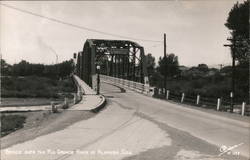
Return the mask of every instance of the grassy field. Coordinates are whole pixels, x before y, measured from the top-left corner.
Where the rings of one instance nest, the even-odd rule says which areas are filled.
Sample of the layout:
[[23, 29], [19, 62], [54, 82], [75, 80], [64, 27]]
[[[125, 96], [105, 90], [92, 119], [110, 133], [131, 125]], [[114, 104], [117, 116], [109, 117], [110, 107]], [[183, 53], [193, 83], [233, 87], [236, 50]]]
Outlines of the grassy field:
[[[227, 101], [230, 101], [231, 83], [231, 78], [227, 77], [218, 77], [220, 78], [214, 77], [200, 77], [202, 78], [190, 79], [176, 79], [168, 80], [167, 83], [167, 89], [171, 91], [170, 92], [181, 96], [182, 93], [185, 93], [186, 96], [194, 97], [195, 99], [198, 94], [203, 97], [205, 98], [213, 99], [217, 100], [217, 98], [222, 98]], [[238, 103], [247, 102], [249, 103], [249, 98], [247, 92], [245, 92], [236, 85], [235, 88], [234, 100]]]
[[[9, 107], [26, 106], [36, 106], [47, 105], [51, 104], [51, 101], [58, 101], [58, 99], [50, 98], [1, 98], [1, 102], [0, 107]], [[64, 99], [60, 99], [61, 101]]]
[[25, 77], [1, 77], [1, 97], [8, 98], [38, 98], [59, 98], [71, 95], [69, 94], [76, 91], [76, 89], [71, 78], [69, 78], [62, 80], [57, 80], [44, 77], [32, 76], [29, 76]]
[[7, 115], [3, 114], [2, 116], [1, 114], [1, 137], [8, 135], [8, 134], [17, 130], [21, 128], [23, 128], [26, 118], [25, 116], [19, 115]]
[[[45, 77], [33, 76], [24, 76], [16, 77], [10, 76], [1, 77], [1, 102], [0, 107], [17, 106], [28, 106], [49, 105], [53, 101], [62, 101], [66, 97], [73, 98], [72, 93], [76, 93], [76, 88], [72, 79], [70, 78], [66, 78], [62, 80], [58, 80]], [[34, 124], [38, 124], [48, 117], [44, 112], [47, 112], [53, 116], [48, 110], [43, 112], [31, 112], [9, 113], [1, 113], [1, 136], [9, 137], [5, 135], [7, 135], [18, 130], [21, 131], [26, 128], [32, 127]]]
[[179, 80], [181, 79], [175, 80], [167, 81], [167, 85], [170, 90], [175, 91], [181, 93], [183, 92], [187, 94], [192, 96], [196, 96], [198, 94], [208, 97], [215, 98], [221, 97], [221, 96], [225, 97], [229, 97], [230, 89], [230, 78], [229, 80], [217, 81], [212, 82], [205, 78], [199, 78], [201, 79], [189, 80]]

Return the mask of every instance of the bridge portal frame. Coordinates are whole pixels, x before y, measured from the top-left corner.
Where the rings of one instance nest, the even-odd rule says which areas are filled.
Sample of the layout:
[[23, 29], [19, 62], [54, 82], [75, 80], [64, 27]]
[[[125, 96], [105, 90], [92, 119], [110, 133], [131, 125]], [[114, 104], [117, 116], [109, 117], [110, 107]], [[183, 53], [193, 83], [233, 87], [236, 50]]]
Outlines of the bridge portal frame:
[[149, 85], [145, 59], [144, 48], [138, 44], [138, 43], [126, 40], [116, 40], [94, 39], [87, 39], [81, 52], [78, 52], [77, 67], [77, 75], [82, 79], [90, 86], [94, 89], [98, 88], [97, 87], [97, 81], [96, 83], [97, 75], [96, 66], [100, 64], [101, 68], [100, 73], [106, 75], [142, 83], [142, 84]]

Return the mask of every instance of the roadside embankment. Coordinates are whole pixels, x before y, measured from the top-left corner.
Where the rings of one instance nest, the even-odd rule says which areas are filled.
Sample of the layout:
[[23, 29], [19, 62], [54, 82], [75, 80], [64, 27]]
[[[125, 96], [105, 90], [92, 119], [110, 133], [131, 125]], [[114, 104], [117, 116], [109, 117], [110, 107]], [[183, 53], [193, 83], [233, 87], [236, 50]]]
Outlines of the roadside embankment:
[[[57, 131], [62, 130], [71, 125], [77, 122], [91, 118], [96, 115], [95, 113], [99, 111], [104, 107], [106, 102], [104, 96], [101, 95], [91, 94], [86, 95], [82, 94], [81, 101], [69, 108], [65, 110], [53, 114], [51, 110], [51, 106], [44, 106], [44, 110], [40, 111], [36, 111], [30, 112], [22, 112], [13, 110], [12, 112], [6, 112], [0, 114], [7, 116], [22, 116], [26, 117], [25, 122], [23, 125], [23, 128], [17, 130], [1, 138], [1, 148], [7, 148], [18, 143], [21, 143], [30, 140], [34, 139], [40, 136], [49, 134]], [[83, 91], [87, 90], [92, 91], [88, 89], [90, 88], [85, 88], [86, 84], [82, 80], [78, 79], [76, 81], [76, 85]], [[30, 111], [32, 108], [30, 105], [29, 107]], [[82, 83], [84, 85], [78, 85]], [[20, 108], [19, 106], [15, 108]], [[91, 92], [94, 93], [94, 91]]]

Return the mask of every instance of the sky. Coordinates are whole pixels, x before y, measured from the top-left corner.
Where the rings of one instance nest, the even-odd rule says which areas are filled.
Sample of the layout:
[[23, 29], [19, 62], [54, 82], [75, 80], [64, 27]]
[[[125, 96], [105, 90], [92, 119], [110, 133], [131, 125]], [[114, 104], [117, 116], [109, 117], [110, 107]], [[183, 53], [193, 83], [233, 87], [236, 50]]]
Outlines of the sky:
[[[7, 4], [17, 8], [76, 25], [114, 34], [122, 35], [127, 37], [143, 46], [146, 54], [150, 53], [155, 57], [157, 62], [160, 56], [163, 56], [163, 34], [166, 33], [167, 39], [167, 53], [173, 53], [178, 56], [180, 65], [193, 66], [204, 63], [214, 67], [219, 66], [219, 64], [229, 64], [231, 60], [229, 48], [224, 47], [223, 44], [230, 43], [226, 40], [230, 35], [229, 31], [224, 25], [228, 16], [229, 11], [236, 2], [235, 0], [187, 0], [185, 1], [179, 0], [173, 1], [73, 1], [1, 1], [0, 3]], [[0, 37], [1, 57], [11, 64], [17, 63], [23, 60], [33, 63], [40, 63], [51, 64], [56, 63], [56, 54], [59, 62], [72, 58], [74, 53], [82, 50], [86, 39], [117, 39], [121, 40], [126, 38], [111, 36], [85, 30], [62, 24], [43, 18], [35, 16], [13, 9], [0, 5]], [[132, 38], [139, 39], [152, 40], [161, 42], [152, 42], [136, 40]]]

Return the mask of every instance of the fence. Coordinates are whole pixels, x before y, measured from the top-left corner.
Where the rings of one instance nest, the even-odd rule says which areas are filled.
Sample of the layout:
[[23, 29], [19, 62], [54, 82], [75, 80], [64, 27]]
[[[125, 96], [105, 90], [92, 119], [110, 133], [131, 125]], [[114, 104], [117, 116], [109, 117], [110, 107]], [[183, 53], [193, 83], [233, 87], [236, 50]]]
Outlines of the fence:
[[100, 75], [101, 80], [108, 82], [113, 83], [117, 85], [121, 85], [122, 86], [138, 92], [141, 93], [146, 94], [150, 94], [151, 92], [153, 93], [150, 89], [149, 85], [148, 85], [141, 83], [128, 80], [118, 78], [104, 75]]
[[[125, 87], [138, 92], [158, 98], [169, 100], [173, 100], [173, 101], [187, 104], [205, 108], [214, 109], [220, 111], [229, 111], [230, 109], [230, 104], [231, 104], [230, 100], [221, 98], [217, 98], [205, 97], [201, 95], [195, 95], [197, 96], [191, 95], [187, 95], [184, 93], [176, 92], [168, 90], [167, 91], [163, 88], [150, 88], [150, 86], [140, 83], [127, 80], [114, 77], [112, 77], [104, 75], [100, 75], [100, 78], [104, 81], [108, 82]], [[239, 113], [243, 116], [245, 115], [250, 116], [250, 104], [246, 105], [246, 103], [242, 101], [242, 104], [234, 106], [234, 112]]]
[[[229, 111], [231, 103], [229, 99], [217, 98], [207, 97], [200, 95], [195, 95], [197, 96], [191, 95], [187, 95], [184, 93], [176, 92], [168, 90], [166, 91], [166, 95], [164, 89], [165, 88], [155, 88], [153, 97], [154, 97], [162, 99], [171, 100], [176, 102], [183, 103], [205, 108], [214, 109], [218, 111]], [[234, 113], [238, 113], [242, 115], [242, 116], [247, 115], [245, 116], [250, 116], [250, 107], [249, 103], [247, 106], [246, 102], [242, 102], [242, 104], [234, 104]]]
[[52, 101], [51, 104], [52, 109], [51, 107], [51, 109], [53, 113], [57, 113], [60, 109], [67, 109], [74, 105], [78, 103], [82, 100], [82, 96], [83, 94], [82, 89], [78, 86], [80, 85], [76, 84], [77, 86], [77, 93], [73, 93], [73, 98], [71, 99], [65, 97], [63, 103], [62, 101], [58, 102], [60, 101]]

